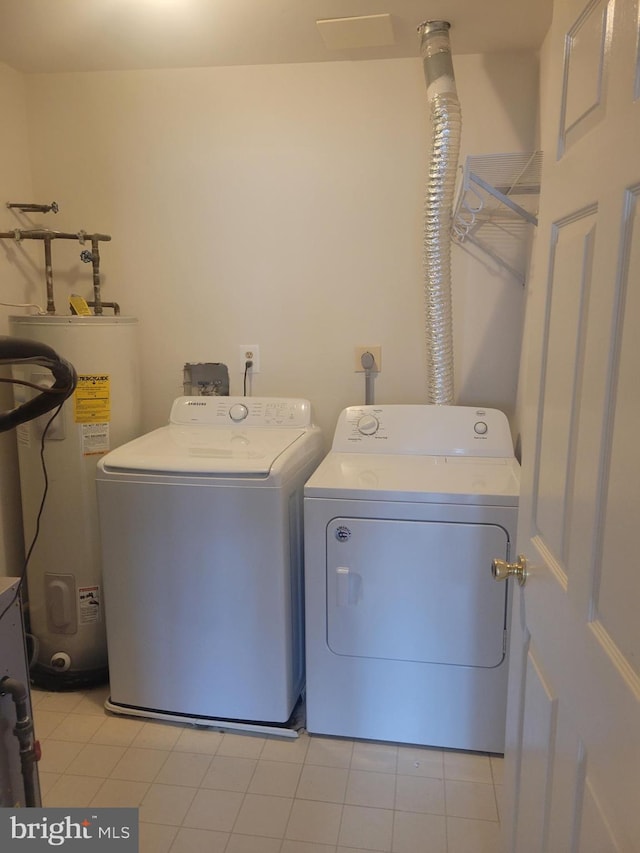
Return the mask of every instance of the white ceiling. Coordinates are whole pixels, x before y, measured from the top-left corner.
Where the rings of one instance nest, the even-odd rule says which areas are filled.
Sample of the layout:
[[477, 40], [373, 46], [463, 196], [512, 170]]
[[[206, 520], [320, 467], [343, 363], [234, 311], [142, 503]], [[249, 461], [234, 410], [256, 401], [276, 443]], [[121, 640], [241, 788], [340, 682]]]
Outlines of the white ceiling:
[[[22, 72], [54, 72], [311, 62], [419, 57], [418, 25], [425, 20], [449, 20], [453, 54], [531, 50], [539, 47], [550, 22], [552, 0], [0, 0], [0, 61]], [[332, 49], [326, 48], [316, 20], [384, 14], [391, 15], [394, 43], [386, 46]]]

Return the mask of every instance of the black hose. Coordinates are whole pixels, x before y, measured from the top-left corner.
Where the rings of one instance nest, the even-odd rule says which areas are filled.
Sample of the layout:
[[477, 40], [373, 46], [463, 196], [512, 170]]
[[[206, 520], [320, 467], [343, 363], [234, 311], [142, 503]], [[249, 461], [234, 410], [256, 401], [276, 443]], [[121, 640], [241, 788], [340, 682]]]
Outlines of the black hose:
[[74, 392], [77, 382], [77, 375], [73, 366], [61, 357], [50, 347], [42, 343], [24, 339], [0, 336], [0, 364], [13, 364], [26, 363], [37, 364], [50, 370], [54, 377], [54, 384], [36, 397], [5, 413], [0, 413], [0, 433], [11, 429], [23, 423], [34, 419], [60, 405]]

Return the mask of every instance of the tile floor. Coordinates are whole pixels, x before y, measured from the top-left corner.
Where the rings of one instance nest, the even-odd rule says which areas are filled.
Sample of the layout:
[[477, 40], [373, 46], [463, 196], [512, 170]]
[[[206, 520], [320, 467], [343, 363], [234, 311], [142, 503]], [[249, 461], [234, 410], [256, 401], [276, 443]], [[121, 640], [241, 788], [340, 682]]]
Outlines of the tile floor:
[[502, 758], [481, 754], [321, 737], [304, 733], [296, 740], [231, 733], [112, 715], [103, 709], [107, 687], [72, 693], [50, 693], [38, 690], [32, 692], [36, 734], [41, 743], [40, 780], [44, 806], [139, 806], [141, 853], [373, 853], [497, 853], [501, 848], [499, 814], [502, 785]]

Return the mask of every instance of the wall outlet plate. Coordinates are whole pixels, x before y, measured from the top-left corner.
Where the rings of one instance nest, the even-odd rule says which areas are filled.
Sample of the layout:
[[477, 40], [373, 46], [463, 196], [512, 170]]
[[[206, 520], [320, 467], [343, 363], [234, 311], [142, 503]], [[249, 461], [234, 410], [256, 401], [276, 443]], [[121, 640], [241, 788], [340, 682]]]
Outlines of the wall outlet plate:
[[255, 344], [241, 344], [239, 347], [240, 365], [240, 369], [244, 375], [246, 361], [250, 359], [253, 363], [248, 372], [255, 374], [260, 372], [260, 354], [259, 345]]
[[374, 356], [374, 364], [372, 368], [373, 372], [381, 372], [381, 346], [379, 345], [371, 346], [356, 346], [354, 353], [354, 372], [365, 372], [361, 359], [363, 354], [369, 352]]

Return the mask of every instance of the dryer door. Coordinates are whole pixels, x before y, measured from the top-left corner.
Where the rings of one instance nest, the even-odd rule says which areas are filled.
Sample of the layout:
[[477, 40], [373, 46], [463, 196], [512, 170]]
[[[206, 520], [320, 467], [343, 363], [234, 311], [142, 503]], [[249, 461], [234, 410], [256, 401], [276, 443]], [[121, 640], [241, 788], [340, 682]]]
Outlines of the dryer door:
[[336, 518], [327, 527], [327, 640], [330, 650], [339, 655], [478, 667], [497, 667], [504, 658], [508, 590], [505, 585], [495, 583], [488, 568], [496, 555], [507, 554], [508, 536], [504, 528], [495, 524], [352, 518]]

